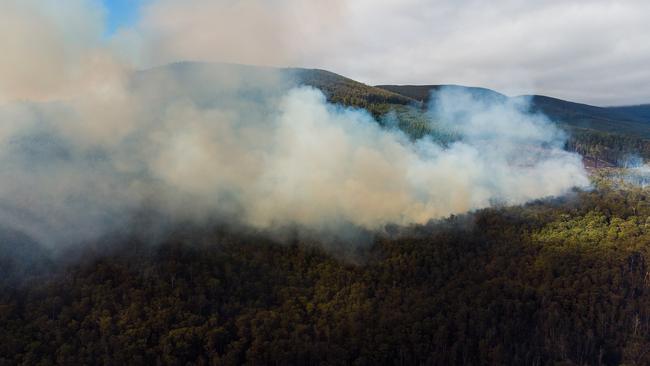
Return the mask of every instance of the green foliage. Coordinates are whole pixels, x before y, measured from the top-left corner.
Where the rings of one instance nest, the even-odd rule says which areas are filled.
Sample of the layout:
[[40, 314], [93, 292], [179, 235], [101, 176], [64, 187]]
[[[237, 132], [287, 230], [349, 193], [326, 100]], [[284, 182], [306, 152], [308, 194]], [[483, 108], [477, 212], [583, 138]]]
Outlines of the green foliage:
[[407, 105], [415, 102], [414, 100], [399, 94], [393, 93], [389, 91], [367, 85], [325, 70], [309, 69], [289, 69], [290, 74], [297, 79], [299, 83], [311, 86], [320, 89], [327, 97], [330, 102], [350, 106], [368, 109], [373, 114], [377, 115], [388, 111], [388, 105]]
[[642, 157], [646, 160], [650, 160], [650, 141], [641, 137], [612, 133], [602, 132], [588, 129], [572, 128], [564, 126], [567, 130], [569, 135], [569, 139], [567, 143], [567, 149], [573, 151], [590, 158], [596, 158], [610, 165], [624, 164], [627, 159], [632, 156]]
[[346, 106], [365, 109], [376, 119], [381, 123], [389, 124], [400, 129], [413, 139], [418, 139], [428, 135], [438, 141], [446, 142], [456, 138], [454, 133], [443, 128], [430, 119], [426, 112], [424, 104], [408, 97], [379, 88], [366, 85], [330, 72], [322, 70], [296, 69], [291, 69], [293, 75], [300, 83], [318, 88], [326, 95], [329, 102]]
[[485, 210], [427, 225], [392, 230], [361, 251], [354, 261], [304, 243], [280, 244], [260, 236], [231, 233], [191, 234], [191, 230], [180, 231], [156, 247], [137, 241], [125, 241], [110, 250], [81, 254], [83, 260], [40, 274], [3, 277], [0, 287], [0, 364], [337, 364], [532, 365], [647, 365], [650, 360], [646, 350], [650, 345], [650, 293], [647, 264], [650, 246], [648, 191], [641, 189], [617, 189], [603, 181], [593, 191], [576, 193], [575, 197], [531, 203], [525, 206]]
[[633, 216], [624, 219], [617, 217], [609, 219], [602, 213], [593, 211], [584, 216], [572, 217], [567, 214], [563, 215], [556, 221], [550, 224], [543, 230], [533, 235], [532, 238], [539, 241], [550, 244], [556, 243], [561, 246], [565, 246], [569, 245], [573, 246], [596, 247], [603, 246], [621, 241], [636, 240], [647, 234], [645, 223], [641, 223], [639, 217]]

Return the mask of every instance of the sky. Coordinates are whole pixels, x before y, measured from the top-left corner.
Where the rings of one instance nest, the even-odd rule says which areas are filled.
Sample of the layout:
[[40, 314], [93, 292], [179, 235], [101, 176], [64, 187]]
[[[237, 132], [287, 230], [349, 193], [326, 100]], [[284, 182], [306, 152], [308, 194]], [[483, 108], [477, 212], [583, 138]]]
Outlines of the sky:
[[120, 28], [133, 26], [138, 20], [140, 8], [143, 2], [142, 0], [102, 0], [102, 1], [107, 13], [106, 26], [106, 35], [112, 35]]
[[[192, 0], [24, 0], [55, 12], [96, 20], [102, 32], [99, 42], [109, 43], [119, 55], [140, 69], [180, 61], [228, 62], [261, 65], [323, 68], [369, 84], [456, 84], [488, 87], [510, 95], [541, 94], [597, 105], [641, 104], [650, 102], [650, 25], [646, 18], [650, 11], [650, 0], [613, 1], [609, 0], [496, 0], [487, 2], [478, 0]], [[75, 41], [86, 42], [93, 26], [87, 24]], [[85, 14], [94, 12], [99, 7], [105, 16], [93, 18]], [[77, 23], [76, 19], [67, 19], [64, 23]]]

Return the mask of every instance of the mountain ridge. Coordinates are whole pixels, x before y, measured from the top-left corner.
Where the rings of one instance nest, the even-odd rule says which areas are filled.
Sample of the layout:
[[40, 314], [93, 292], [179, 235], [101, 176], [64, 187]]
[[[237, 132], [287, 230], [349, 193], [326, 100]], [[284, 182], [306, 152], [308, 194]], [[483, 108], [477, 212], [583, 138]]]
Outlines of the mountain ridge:
[[634, 155], [650, 160], [650, 105], [611, 107], [598, 107], [540, 95], [527, 95], [510, 97], [488, 88], [453, 85], [385, 85], [371, 86], [327, 70], [304, 68], [286, 68], [217, 63], [193, 62], [179, 62], [136, 72], [132, 82], [137, 87], [147, 88], [147, 78], [161, 78], [170, 83], [158, 81], [152, 85], [161, 85], [167, 91], [156, 90], [151, 94], [188, 97], [201, 105], [209, 105], [219, 100], [219, 89], [214, 85], [235, 85], [243, 90], [249, 88], [259, 93], [266, 93], [264, 83], [268, 82], [271, 90], [278, 95], [288, 88], [303, 85], [310, 86], [321, 90], [329, 102], [349, 107], [366, 109], [381, 125], [391, 119], [397, 122], [397, 126], [413, 139], [430, 136], [444, 143], [449, 136], [432, 129], [431, 116], [426, 113], [427, 101], [431, 91], [445, 87], [466, 91], [475, 96], [486, 97], [498, 102], [513, 98], [526, 98], [530, 103], [530, 111], [543, 113], [568, 133], [567, 148], [595, 161], [601, 161], [616, 165]]
[[531, 111], [544, 113], [553, 120], [573, 127], [593, 129], [605, 132], [631, 134], [640, 135], [645, 138], [650, 138], [650, 104], [630, 106], [603, 107], [570, 101], [550, 96], [533, 94], [527, 95], [509, 96], [488, 88], [450, 84], [433, 84], [431, 85], [377, 85], [376, 87], [404, 95], [425, 103], [432, 92], [445, 88], [451, 88], [468, 91], [470, 94], [481, 97], [489, 97], [504, 100], [508, 99], [515, 100], [525, 98], [530, 101]]

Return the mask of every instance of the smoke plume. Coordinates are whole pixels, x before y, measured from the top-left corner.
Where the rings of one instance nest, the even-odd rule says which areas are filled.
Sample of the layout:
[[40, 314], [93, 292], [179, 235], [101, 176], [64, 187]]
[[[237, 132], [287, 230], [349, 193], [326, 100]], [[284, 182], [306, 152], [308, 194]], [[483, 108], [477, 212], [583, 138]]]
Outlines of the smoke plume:
[[101, 33], [90, 20], [78, 24], [65, 21], [79, 12], [94, 14], [86, 2], [78, 0], [67, 15], [34, 6], [34, 1], [5, 1], [0, 17], [33, 16], [32, 11], [42, 12], [33, 23], [12, 24], [1, 22], [6, 43], [13, 61], [0, 61], [0, 168], [0, 224], [54, 246], [85, 242], [116, 230], [126, 230], [143, 211], [152, 213], [168, 222], [206, 222], [224, 220], [263, 230], [294, 226], [329, 232], [348, 225], [373, 230], [388, 224], [419, 223], [500, 203], [515, 204], [538, 198], [562, 194], [573, 187], [589, 185], [579, 156], [562, 150], [566, 137], [543, 116], [529, 113], [525, 102], [495, 101], [446, 89], [433, 96], [428, 116], [432, 127], [453, 130], [458, 139], [443, 145], [427, 137], [414, 141], [398, 129], [384, 128], [365, 111], [330, 104], [319, 90], [303, 86], [286, 70], [229, 65], [177, 64], [136, 72], [101, 41]]

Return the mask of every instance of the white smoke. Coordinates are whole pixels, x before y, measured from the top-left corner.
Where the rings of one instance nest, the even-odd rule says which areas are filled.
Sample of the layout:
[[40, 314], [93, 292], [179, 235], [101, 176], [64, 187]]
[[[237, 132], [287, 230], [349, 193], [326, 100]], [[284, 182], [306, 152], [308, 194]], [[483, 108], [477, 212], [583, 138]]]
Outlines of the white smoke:
[[[459, 139], [445, 146], [426, 138], [414, 142], [399, 130], [382, 128], [366, 111], [328, 104], [321, 91], [299, 85], [281, 70], [218, 65], [179, 64], [137, 73], [121, 62], [106, 47], [70, 35], [65, 21], [51, 21], [41, 34], [41, 25], [14, 34], [21, 41], [39, 35], [40, 44], [9, 49], [15, 59], [38, 57], [60, 63], [53, 66], [43, 62], [21, 64], [29, 70], [15, 77], [12, 63], [0, 63], [1, 102], [0, 107], [0, 225], [21, 230], [39, 241], [53, 245], [77, 243], [128, 227], [141, 212], [154, 213], [168, 220], [199, 222], [226, 220], [261, 229], [274, 229], [289, 225], [330, 232], [347, 225], [379, 230], [383, 225], [416, 223], [489, 206], [495, 202], [516, 204], [543, 197], [562, 194], [574, 187], [589, 184], [579, 156], [562, 150], [564, 136], [545, 117], [528, 113], [526, 104], [489, 100], [455, 91], [443, 91], [434, 97], [430, 115], [432, 123], [455, 131]], [[9, 2], [11, 11], [24, 13], [34, 2]], [[64, 58], [56, 58], [59, 46], [72, 51]], [[80, 0], [74, 3], [81, 9], [89, 3]], [[75, 30], [99, 33], [92, 28]], [[44, 34], [59, 35], [51, 39]]]

